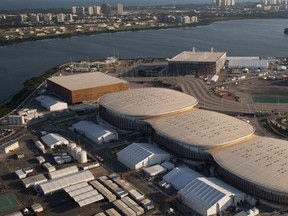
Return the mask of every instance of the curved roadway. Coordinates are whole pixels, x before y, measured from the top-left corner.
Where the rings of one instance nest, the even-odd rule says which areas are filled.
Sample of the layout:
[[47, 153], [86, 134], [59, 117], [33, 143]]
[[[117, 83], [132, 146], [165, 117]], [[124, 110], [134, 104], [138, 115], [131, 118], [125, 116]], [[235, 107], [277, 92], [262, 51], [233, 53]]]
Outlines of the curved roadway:
[[237, 102], [226, 100], [221, 98], [216, 95], [211, 91], [210, 86], [206, 85], [202, 80], [197, 78], [177, 77], [159, 77], [155, 78], [151, 77], [136, 77], [132, 78], [124, 78], [132, 82], [145, 81], [154, 81], [155, 79], [160, 80], [170, 81], [179, 84], [183, 92], [192, 96], [199, 100], [198, 107], [205, 109], [223, 112], [247, 113], [266, 112], [270, 112], [273, 110], [275, 110], [283, 112], [287, 112], [288, 108], [288, 103], [253, 103], [251, 99], [250, 95], [240, 94], [241, 102]]

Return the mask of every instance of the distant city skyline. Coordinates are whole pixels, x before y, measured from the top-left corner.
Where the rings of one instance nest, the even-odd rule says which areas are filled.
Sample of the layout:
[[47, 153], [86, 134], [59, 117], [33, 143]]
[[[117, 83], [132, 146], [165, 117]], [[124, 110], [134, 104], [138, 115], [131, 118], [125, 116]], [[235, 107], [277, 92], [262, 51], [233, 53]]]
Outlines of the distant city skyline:
[[[196, 3], [194, 4], [208, 3], [206, 4], [212, 3], [212, 0], [155, 0], [141, 0], [137, 1], [133, 0], [120, 0], [122, 1], [116, 0], [79, 0], [12, 0], [14, 1], [8, 0], [0, 0], [0, 9], [5, 10], [26, 9], [30, 8], [32, 9], [39, 8], [43, 9], [54, 8], [70, 8], [76, 5], [86, 6], [95, 5], [100, 5], [104, 3], [108, 3], [115, 7], [118, 3], [123, 4], [126, 6], [147, 6], [152, 5], [183, 4]], [[237, 3], [244, 2], [263, 2], [260, 0], [237, 0]]]

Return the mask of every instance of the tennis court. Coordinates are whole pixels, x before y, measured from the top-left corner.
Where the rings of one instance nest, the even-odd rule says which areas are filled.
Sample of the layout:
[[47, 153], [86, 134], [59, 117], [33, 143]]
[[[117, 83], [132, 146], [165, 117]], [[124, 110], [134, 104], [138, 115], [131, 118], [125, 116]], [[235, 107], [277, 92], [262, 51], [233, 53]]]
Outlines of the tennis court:
[[17, 199], [13, 193], [9, 192], [7, 193], [1, 194], [0, 197], [0, 213], [6, 211], [10, 209], [13, 209], [21, 205], [21, 202]]

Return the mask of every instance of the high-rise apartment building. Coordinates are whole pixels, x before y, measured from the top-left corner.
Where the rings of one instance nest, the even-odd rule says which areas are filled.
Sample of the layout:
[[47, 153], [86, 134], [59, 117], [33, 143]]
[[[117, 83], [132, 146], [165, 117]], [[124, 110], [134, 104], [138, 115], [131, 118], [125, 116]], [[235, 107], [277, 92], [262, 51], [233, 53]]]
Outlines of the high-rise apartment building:
[[39, 14], [30, 14], [30, 19], [32, 23], [38, 23], [40, 21]]
[[94, 15], [94, 11], [92, 6], [89, 6], [88, 9], [88, 15], [90, 16]]
[[101, 13], [101, 7], [99, 6], [94, 6], [94, 14], [96, 15], [100, 15]]
[[74, 21], [73, 20], [73, 15], [71, 14], [67, 14], [66, 16], [66, 20], [70, 22]]
[[27, 14], [21, 14], [19, 15], [20, 19], [21, 22], [25, 22], [29, 19], [28, 18]]
[[72, 14], [76, 14], [77, 12], [77, 6], [72, 6]]
[[212, 1], [213, 5], [213, 6], [218, 7], [233, 6], [235, 5], [235, 0], [214, 0]]
[[45, 22], [49, 22], [52, 21], [52, 14], [50, 13], [46, 13], [48, 14], [43, 14], [43, 19]]
[[123, 4], [118, 4], [117, 7], [117, 14], [123, 14]]
[[65, 14], [61, 13], [56, 15], [56, 20], [58, 23], [62, 23], [65, 22], [65, 16], [66, 18]]

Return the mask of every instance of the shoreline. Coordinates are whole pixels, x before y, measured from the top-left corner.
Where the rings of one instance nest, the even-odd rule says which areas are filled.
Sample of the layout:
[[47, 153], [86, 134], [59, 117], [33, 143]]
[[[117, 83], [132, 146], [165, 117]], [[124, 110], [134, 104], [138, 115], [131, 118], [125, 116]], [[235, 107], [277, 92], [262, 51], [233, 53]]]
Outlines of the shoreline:
[[193, 23], [185, 25], [180, 25], [173, 23], [173, 25], [171, 25], [171, 23], [161, 23], [166, 25], [168, 24], [168, 26], [156, 26], [140, 27], [136, 27], [123, 29], [107, 30], [99, 31], [85, 32], [81, 33], [77, 32], [69, 33], [60, 35], [56, 35], [37, 37], [32, 37], [23, 39], [19, 39], [8, 41], [4, 40], [0, 40], [0, 47], [3, 46], [7, 46], [26, 42], [31, 41], [36, 41], [54, 39], [63, 39], [77, 37], [94, 35], [101, 34], [113, 33], [124, 32], [143, 31], [150, 30], [173, 29], [176, 28], [184, 28], [188, 27], [190, 28], [194, 27], [210, 25], [216, 22], [229, 21], [237, 20], [258, 19], [288, 19], [288, 14], [285, 16], [274, 16], [270, 17], [256, 16], [249, 16], [227, 17], [207, 18], [196, 23]]

